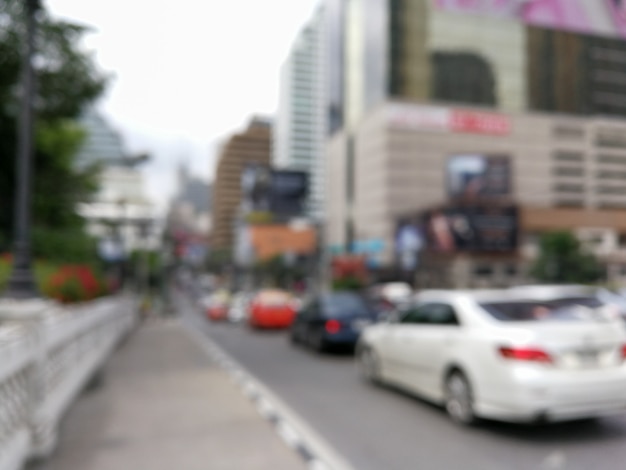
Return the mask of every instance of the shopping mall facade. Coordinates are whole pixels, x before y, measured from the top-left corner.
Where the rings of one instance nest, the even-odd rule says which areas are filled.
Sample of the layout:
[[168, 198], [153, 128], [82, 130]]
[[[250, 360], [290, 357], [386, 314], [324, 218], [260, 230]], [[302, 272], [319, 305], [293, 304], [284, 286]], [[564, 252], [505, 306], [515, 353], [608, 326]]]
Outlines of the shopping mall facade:
[[[367, 34], [348, 34], [347, 59], [346, 126], [329, 141], [326, 154], [327, 245], [336, 251], [356, 246], [377, 246], [377, 252], [365, 253], [376, 267], [427, 267], [428, 276], [420, 281], [435, 286], [471, 287], [514, 284], [528, 280], [529, 266], [536, 253], [539, 235], [558, 230], [572, 231], [603, 261], [609, 281], [626, 282], [626, 40], [626, 19], [619, 1], [501, 1], [391, 0], [382, 27], [383, 46], [368, 47]], [[425, 227], [436, 226], [442, 213], [456, 230], [456, 247], [433, 249], [432, 233], [424, 233]], [[354, 67], [370, 67], [375, 63], [382, 65], [383, 74], [357, 74]], [[405, 226], [418, 227], [410, 249], [401, 233]], [[473, 233], [471, 241], [457, 236], [464, 225]], [[362, 9], [360, 24], [373, 24]], [[412, 249], [415, 256], [404, 256]]]

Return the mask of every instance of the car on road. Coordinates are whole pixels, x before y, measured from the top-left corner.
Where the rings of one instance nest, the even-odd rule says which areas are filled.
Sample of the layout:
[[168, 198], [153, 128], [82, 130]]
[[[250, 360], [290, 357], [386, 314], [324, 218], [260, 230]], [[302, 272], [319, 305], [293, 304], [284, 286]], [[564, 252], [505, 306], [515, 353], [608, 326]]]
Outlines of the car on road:
[[230, 302], [230, 295], [228, 291], [220, 290], [206, 298], [204, 305], [207, 318], [213, 321], [222, 321], [227, 320]]
[[278, 289], [265, 289], [257, 293], [253, 298], [250, 305], [248, 322], [251, 327], [256, 328], [288, 328], [292, 323], [296, 314], [296, 307], [293, 297], [289, 292]]
[[443, 406], [455, 421], [470, 424], [478, 417], [515, 422], [561, 421], [595, 417], [626, 411], [626, 333], [617, 306], [603, 302], [589, 290], [532, 289], [524, 288], [487, 291], [424, 291], [394, 319], [365, 328], [357, 346], [357, 362], [364, 377], [372, 381], [392, 384]]
[[362, 296], [351, 292], [335, 292], [320, 295], [312, 298], [301, 308], [291, 328], [290, 338], [293, 343], [305, 344], [320, 352], [332, 346], [348, 346], [352, 347], [356, 344], [360, 334], [364, 327], [375, 322], [377, 313]]

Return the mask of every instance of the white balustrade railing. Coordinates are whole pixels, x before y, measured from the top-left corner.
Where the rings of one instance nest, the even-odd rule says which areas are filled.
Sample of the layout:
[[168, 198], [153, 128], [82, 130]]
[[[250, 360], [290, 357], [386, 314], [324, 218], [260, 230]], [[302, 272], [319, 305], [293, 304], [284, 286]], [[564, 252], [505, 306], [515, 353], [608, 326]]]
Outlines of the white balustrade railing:
[[72, 402], [94, 375], [98, 373], [118, 343], [133, 327], [137, 320], [137, 301], [131, 296], [101, 298], [96, 301], [68, 307], [42, 300], [22, 301], [0, 301], [0, 470], [20, 470], [28, 459], [45, 457], [51, 453], [56, 444], [59, 421]]

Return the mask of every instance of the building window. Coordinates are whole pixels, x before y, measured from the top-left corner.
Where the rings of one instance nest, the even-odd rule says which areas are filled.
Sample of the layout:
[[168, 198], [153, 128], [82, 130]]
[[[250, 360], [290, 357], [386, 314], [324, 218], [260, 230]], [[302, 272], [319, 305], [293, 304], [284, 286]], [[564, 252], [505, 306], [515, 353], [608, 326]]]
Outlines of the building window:
[[517, 276], [518, 272], [518, 267], [514, 264], [508, 264], [504, 267], [504, 271], [506, 275], [512, 277]]
[[556, 167], [552, 169], [555, 176], [568, 176], [579, 177], [584, 175], [584, 168], [580, 167]]
[[494, 272], [493, 266], [488, 264], [476, 264], [473, 269], [473, 274], [476, 276], [489, 276], [493, 275], [493, 270]]
[[598, 171], [597, 176], [597, 178], [602, 179], [626, 179], [626, 172], [612, 171], [605, 170], [601, 171]]
[[613, 155], [602, 154], [598, 155], [597, 160], [599, 163], [618, 164], [622, 165], [626, 165], [626, 156], [614, 155]]
[[496, 79], [490, 63], [484, 58], [474, 53], [456, 52], [436, 52], [431, 55], [431, 60], [434, 76], [431, 83], [433, 88], [431, 94], [434, 100], [450, 102], [496, 106], [497, 102], [495, 90], [496, 86]]
[[596, 139], [596, 145], [600, 147], [611, 148], [626, 148], [626, 135], [623, 129], [616, 129], [609, 131], [602, 131], [597, 134]]
[[597, 194], [614, 194], [619, 195], [626, 194], [626, 187], [624, 186], [598, 186], [596, 190]]
[[[583, 128], [563, 125], [553, 128], [553, 133], [554, 137], [561, 139], [576, 140], [582, 140], [585, 136]], [[581, 157], [582, 160], [582, 154]]]
[[553, 188], [555, 192], [566, 193], [581, 193], [585, 191], [584, 185], [580, 184], [562, 183], [560, 184], [556, 184]]
[[584, 201], [580, 199], [557, 199], [553, 202], [555, 206], [561, 208], [580, 208], [584, 206]]
[[553, 159], [557, 161], [564, 162], [582, 162], [584, 157], [582, 153], [578, 152], [566, 151], [556, 151], [553, 155]]
[[598, 208], [603, 209], [617, 209], [621, 210], [626, 208], [626, 202], [610, 201], [599, 201], [597, 205]]

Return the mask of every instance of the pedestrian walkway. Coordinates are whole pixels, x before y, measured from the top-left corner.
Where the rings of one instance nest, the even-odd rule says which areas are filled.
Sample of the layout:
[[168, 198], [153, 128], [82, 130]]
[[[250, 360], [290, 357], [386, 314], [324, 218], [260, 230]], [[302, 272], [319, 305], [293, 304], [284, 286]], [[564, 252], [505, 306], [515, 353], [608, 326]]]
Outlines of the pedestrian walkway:
[[62, 426], [59, 446], [54, 456], [48, 460], [31, 466], [31, 470], [246, 470], [296, 470], [305, 468], [302, 461], [279, 439], [268, 422], [264, 421], [253, 406], [221, 369], [211, 363], [200, 347], [193, 342], [176, 320], [144, 323], [121, 347], [106, 366], [103, 385], [86, 392], [74, 405]]

